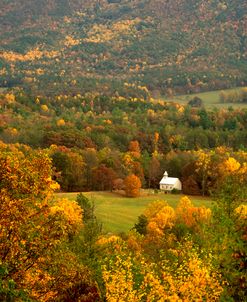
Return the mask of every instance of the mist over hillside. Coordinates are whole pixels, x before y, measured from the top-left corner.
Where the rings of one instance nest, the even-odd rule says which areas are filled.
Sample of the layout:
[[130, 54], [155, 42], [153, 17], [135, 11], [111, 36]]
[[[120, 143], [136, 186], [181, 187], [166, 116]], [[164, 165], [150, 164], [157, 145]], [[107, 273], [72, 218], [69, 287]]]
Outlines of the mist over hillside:
[[70, 94], [92, 92], [126, 95], [135, 87], [146, 87], [155, 95], [202, 91], [237, 86], [246, 85], [247, 63], [247, 2], [239, 0], [235, 1], [175, 0], [160, 1], [132, 0], [85, 1], [75, 0], [54, 0], [14, 1], [2, 0], [0, 6], [0, 87], [14, 87], [19, 86], [38, 94], [52, 95], [62, 93]]

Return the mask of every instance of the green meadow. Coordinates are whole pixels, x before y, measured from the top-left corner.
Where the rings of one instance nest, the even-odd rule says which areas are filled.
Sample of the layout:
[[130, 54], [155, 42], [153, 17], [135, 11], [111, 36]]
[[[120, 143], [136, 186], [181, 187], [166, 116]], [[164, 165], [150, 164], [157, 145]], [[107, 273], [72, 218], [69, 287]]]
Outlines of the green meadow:
[[222, 91], [224, 91], [228, 93], [233, 92], [238, 92], [241, 88], [242, 87], [236, 88], [222, 90], [211, 91], [207, 92], [197, 93], [185, 95], [174, 96], [173, 98], [167, 99], [163, 99], [170, 102], [176, 102], [184, 105], [186, 104], [192, 99], [196, 96], [202, 99], [203, 103], [206, 108], [214, 108], [212, 107], [221, 108], [226, 108], [230, 107], [235, 108], [247, 108], [247, 104], [239, 103], [220, 103], [219, 99], [220, 93]]
[[[154, 201], [161, 200], [167, 201], [170, 206], [175, 207], [180, 199], [184, 195], [178, 195], [159, 193], [154, 194], [153, 191], [144, 191], [140, 197], [134, 198], [129, 198], [124, 196], [124, 194], [112, 192], [83, 192], [84, 195], [95, 203], [95, 212], [97, 217], [103, 224], [103, 228], [105, 232], [110, 233], [115, 233], [126, 232], [132, 228], [136, 222], [139, 215], [143, 213], [148, 204]], [[199, 196], [191, 196], [189, 197], [195, 206], [201, 206], [210, 207], [213, 201], [208, 198]], [[58, 198], [67, 198], [70, 200], [75, 200], [78, 193], [57, 193], [56, 196]]]

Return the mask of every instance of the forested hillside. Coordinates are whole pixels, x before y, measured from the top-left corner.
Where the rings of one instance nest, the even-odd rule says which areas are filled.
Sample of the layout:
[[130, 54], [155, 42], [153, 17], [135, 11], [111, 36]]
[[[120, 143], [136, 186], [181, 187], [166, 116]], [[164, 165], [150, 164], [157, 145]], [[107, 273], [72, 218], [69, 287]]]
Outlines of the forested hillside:
[[[38, 94], [52, 95], [62, 93], [70, 94], [97, 91], [107, 94], [133, 95], [133, 90], [138, 90], [138, 86], [146, 86], [154, 95], [207, 90], [246, 84], [246, 61], [247, 43], [246, 32], [247, 24], [246, 20], [247, 2], [240, 0], [233, 1], [177, 0], [160, 1], [156, 0], [114, 0], [80, 1], [56, 0], [14, 1], [2, 0], [0, 6], [0, 85], [4, 87], [22, 86]], [[125, 86], [132, 84], [132, 90]]]

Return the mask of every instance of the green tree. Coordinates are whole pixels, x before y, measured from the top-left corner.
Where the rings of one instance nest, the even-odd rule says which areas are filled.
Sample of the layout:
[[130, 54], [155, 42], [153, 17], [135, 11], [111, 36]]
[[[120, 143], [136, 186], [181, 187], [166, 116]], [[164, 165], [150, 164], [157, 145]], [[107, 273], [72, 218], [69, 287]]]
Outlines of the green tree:
[[134, 229], [140, 234], [142, 235], [146, 235], [147, 233], [147, 229], [148, 221], [147, 217], [143, 214], [139, 216], [138, 217], [138, 222], [134, 225]]

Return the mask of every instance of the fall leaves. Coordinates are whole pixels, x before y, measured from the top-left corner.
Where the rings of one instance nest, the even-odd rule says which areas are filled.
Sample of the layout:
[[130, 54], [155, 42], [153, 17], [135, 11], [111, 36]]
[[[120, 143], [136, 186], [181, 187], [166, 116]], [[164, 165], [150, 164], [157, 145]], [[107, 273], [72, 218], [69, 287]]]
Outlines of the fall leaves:
[[[149, 205], [135, 226], [129, 233], [122, 236], [113, 235], [109, 236], [102, 234], [93, 212], [94, 207], [82, 194], [78, 196], [77, 201], [55, 200], [53, 192], [60, 187], [53, 181], [50, 155], [60, 149], [54, 146], [49, 150], [35, 150], [23, 145], [7, 145], [0, 143], [0, 266], [1, 270], [0, 297], [3, 301], [10, 297], [25, 299], [29, 298], [38, 301], [61, 301], [71, 299], [75, 301], [131, 301], [218, 301], [228, 288], [227, 282], [235, 281], [231, 285], [231, 290], [236, 297], [236, 284], [240, 283], [239, 298], [244, 294], [244, 257], [246, 205], [240, 205], [234, 198], [238, 196], [246, 196], [243, 189], [241, 195], [235, 195], [237, 182], [241, 185], [245, 183], [246, 165], [240, 161], [242, 155], [238, 154], [239, 160], [227, 155], [217, 166], [221, 182], [227, 185], [220, 194], [233, 194], [230, 199], [223, 199], [217, 203], [219, 212], [207, 208], [194, 206], [188, 197], [182, 197], [174, 209], [164, 201], [159, 200]], [[138, 194], [140, 181], [133, 173], [126, 178], [125, 184], [128, 194]], [[128, 153], [133, 158], [139, 158], [140, 150], [137, 142], [131, 142]], [[198, 158], [203, 165], [196, 165], [201, 173], [212, 164], [198, 152]], [[219, 255], [221, 244], [214, 233], [214, 227], [223, 240], [224, 249]], [[228, 226], [228, 220], [222, 221], [229, 209], [233, 212], [227, 219], [232, 219]], [[228, 177], [234, 182], [229, 190]], [[229, 267], [234, 272], [228, 279]], [[239, 235], [236, 239], [230, 236], [235, 233]], [[230, 208], [228, 204], [229, 200], [233, 203]], [[221, 213], [218, 222], [217, 213]], [[92, 278], [93, 273], [98, 283]], [[93, 156], [90, 164], [94, 163]]]
[[141, 182], [140, 180], [136, 175], [132, 174], [128, 176], [127, 176], [124, 181], [126, 195], [129, 197], [136, 197], [140, 195]]
[[[1, 293], [3, 298], [21, 294], [22, 289], [29, 297], [42, 301], [52, 301], [60, 295], [61, 287], [67, 288], [75, 276], [82, 273], [84, 269], [76, 260], [76, 256], [62, 248], [63, 243], [79, 232], [83, 225], [82, 218], [82, 210], [76, 202], [70, 202], [65, 199], [58, 201], [53, 200], [53, 192], [60, 187], [52, 179], [51, 161], [46, 151], [33, 150], [28, 147], [21, 145], [14, 146], [1, 144], [0, 149], [0, 265], [5, 271], [1, 285]], [[11, 281], [20, 290], [16, 292], [11, 287]], [[55, 259], [59, 255], [61, 262], [59, 266]], [[74, 263], [74, 269], [68, 267]], [[58, 267], [63, 265], [63, 271]]]
[[[138, 233], [131, 231], [125, 239], [114, 237], [114, 241], [111, 237], [104, 239], [104, 250], [107, 256], [102, 258], [102, 269], [106, 292], [106, 301], [137, 301], [205, 301], [218, 301], [222, 298], [227, 299], [226, 291], [238, 290], [235, 283], [229, 286], [224, 269], [221, 273], [222, 257], [217, 248], [223, 248], [210, 237], [215, 232], [210, 230], [216, 222], [210, 210], [203, 207], [195, 207], [187, 196], [181, 198], [176, 208], [172, 208], [164, 201], [157, 201], [150, 204], [144, 213], [146, 218], [145, 224], [143, 218], [139, 220], [139, 227], [146, 227], [146, 232], [134, 225]], [[241, 260], [241, 269], [231, 273], [228, 269], [229, 280], [239, 278], [241, 286], [243, 285], [243, 262], [244, 252], [229, 254], [225, 252], [231, 258], [226, 261], [234, 264], [234, 258]], [[246, 213], [245, 205], [236, 209], [235, 214], [239, 215], [237, 225]], [[244, 287], [238, 297], [243, 297]], [[230, 243], [234, 244], [231, 237]], [[224, 245], [225, 250], [228, 245]]]
[[[134, 232], [128, 234], [128, 238], [125, 242], [120, 238], [109, 239], [104, 241], [104, 247], [108, 256], [104, 257], [102, 266], [103, 274], [106, 290], [106, 297], [107, 301], [125, 301], [130, 298], [133, 301], [192, 301], [199, 299], [217, 300], [223, 290], [218, 273], [214, 270], [210, 259], [202, 259], [200, 254], [193, 246], [192, 240], [186, 239], [180, 246], [176, 246], [177, 239], [175, 235], [171, 236], [171, 230], [176, 223], [176, 215], [182, 208], [186, 213], [192, 205], [188, 198], [183, 197], [175, 212], [165, 201], [158, 201], [151, 204], [145, 212], [148, 221], [147, 228], [147, 232], [145, 236], [141, 236]], [[159, 264], [154, 261], [157, 248], [160, 252]], [[158, 236], [159, 241], [155, 240]]]
[[[134, 1], [128, 2], [122, 7], [112, 1], [91, 2], [90, 6], [84, 3], [77, 6], [77, 10], [70, 13], [71, 3], [55, 5], [44, 5], [41, 10], [36, 2], [31, 5], [29, 10], [24, 8], [16, 1], [14, 6], [4, 2], [2, 12], [4, 32], [10, 31], [11, 40], [7, 35], [2, 34], [3, 50], [0, 56], [3, 62], [0, 72], [2, 82], [12, 88], [12, 81], [39, 89], [39, 93], [45, 90], [47, 94], [63, 90], [64, 85], [73, 95], [75, 87], [78, 92], [85, 87], [85, 91], [97, 89], [100, 93], [104, 88], [107, 77], [107, 84], [113, 94], [116, 90], [111, 79], [116, 79], [123, 84], [126, 80], [141, 85], [149, 86], [154, 93], [169, 94], [177, 88], [177, 92], [194, 91], [232, 86], [245, 81], [245, 48], [240, 46], [245, 36], [246, 20], [237, 12], [246, 10], [245, 4], [238, 1], [231, 5], [216, 1], [210, 2], [202, 1], [191, 8], [194, 13], [190, 13], [190, 18], [187, 17], [187, 4], [183, 1], [168, 1], [164, 3], [160, 1], [152, 1], [139, 5]], [[19, 27], [11, 20], [17, 14], [21, 14]], [[39, 19], [31, 16], [30, 12], [38, 12]], [[227, 62], [222, 69], [222, 54]], [[208, 57], [213, 64], [208, 64]], [[63, 76], [62, 83], [59, 76]], [[90, 84], [86, 85], [91, 78]], [[45, 10], [46, 14], [41, 16]]]

